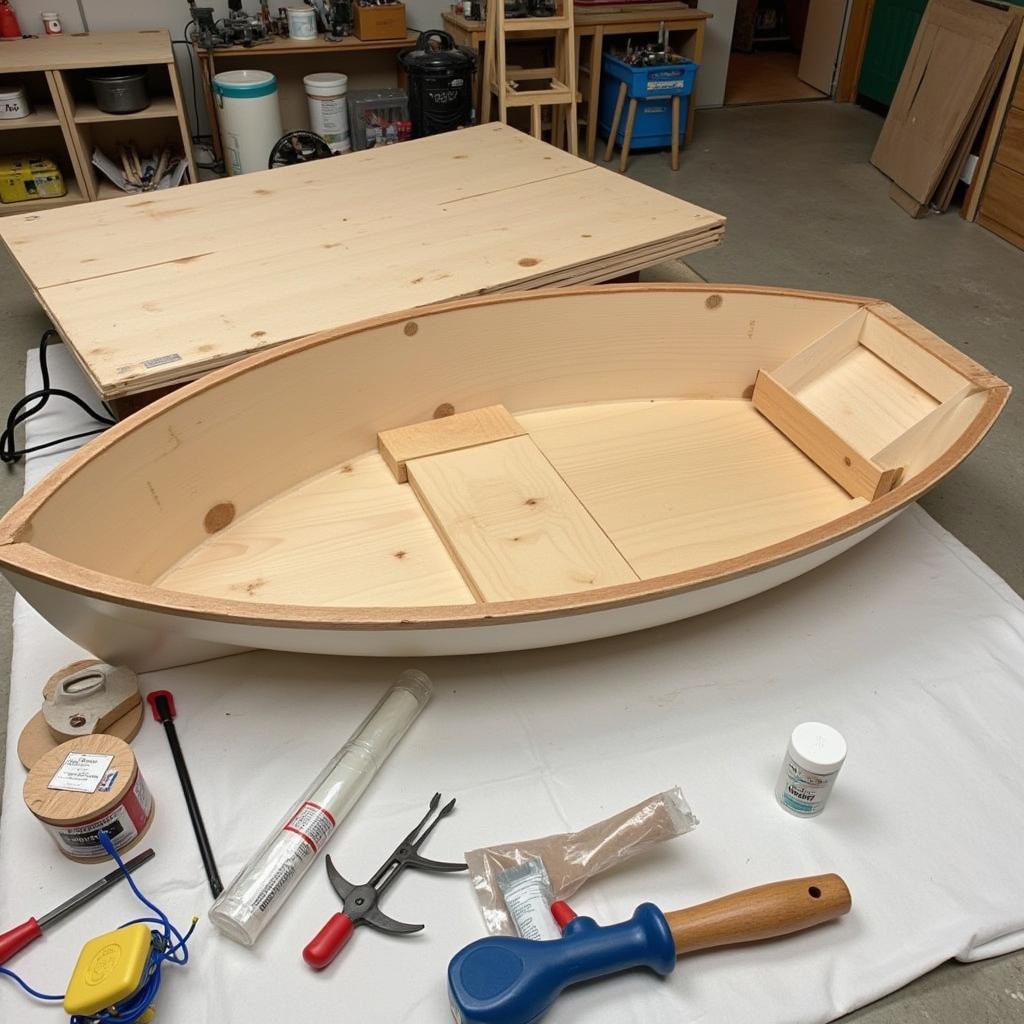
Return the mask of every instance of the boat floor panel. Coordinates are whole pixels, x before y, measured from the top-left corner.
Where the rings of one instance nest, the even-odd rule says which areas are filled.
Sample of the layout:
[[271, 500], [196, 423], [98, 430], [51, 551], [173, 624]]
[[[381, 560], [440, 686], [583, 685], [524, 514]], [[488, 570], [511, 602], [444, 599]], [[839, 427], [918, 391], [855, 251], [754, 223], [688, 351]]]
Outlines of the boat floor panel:
[[642, 579], [690, 569], [746, 553], [820, 526], [866, 503], [847, 494], [745, 400], [701, 400], [630, 402], [573, 407], [517, 416], [537, 444]]
[[166, 572], [157, 584], [167, 589], [244, 601], [348, 607], [459, 604], [472, 604], [475, 600], [409, 486], [399, 484], [380, 455], [372, 451], [317, 476], [259, 506], [214, 535]]
[[[744, 399], [696, 400], [662, 399], [577, 405], [514, 415], [543, 455], [589, 515], [624, 560], [622, 573], [648, 579], [742, 555], [818, 527], [865, 503], [849, 496]], [[398, 483], [379, 453], [370, 451], [269, 500], [216, 533], [172, 567], [158, 582], [166, 589], [253, 602], [351, 607], [472, 604], [476, 592], [485, 600], [528, 598], [536, 593], [541, 572], [535, 566], [523, 578], [521, 593], [507, 591], [518, 577], [505, 566], [498, 574], [505, 582], [498, 594], [482, 588], [466, 563], [466, 537], [453, 547], [452, 531], [487, 530], [488, 507], [457, 509], [438, 527], [409, 483]], [[461, 458], [497, 457], [502, 441], [463, 451]], [[527, 473], [525, 479], [504, 481], [509, 494], [542, 486]], [[542, 593], [578, 590], [570, 573], [561, 588], [545, 583]], [[520, 472], [511, 463], [498, 476]]]

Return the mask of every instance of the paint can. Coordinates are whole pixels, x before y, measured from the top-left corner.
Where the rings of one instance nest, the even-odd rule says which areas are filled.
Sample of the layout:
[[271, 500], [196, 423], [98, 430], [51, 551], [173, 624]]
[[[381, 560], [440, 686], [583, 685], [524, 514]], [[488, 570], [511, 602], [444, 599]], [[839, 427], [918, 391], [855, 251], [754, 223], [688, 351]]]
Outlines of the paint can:
[[26, 117], [32, 112], [26, 88], [23, 84], [14, 84], [0, 87], [0, 119], [17, 119]]
[[110, 735], [94, 734], [67, 741], [43, 756], [31, 770], [24, 784], [24, 800], [29, 809], [53, 838], [60, 852], [70, 859], [88, 863], [108, 858], [97, 836], [100, 830], [106, 831], [116, 849], [121, 853], [139, 841], [148, 829], [154, 814], [153, 800], [131, 749], [124, 741]]
[[288, 7], [287, 12], [288, 29], [290, 38], [297, 39], [311, 40], [317, 38], [316, 12], [310, 7]]
[[271, 152], [283, 133], [276, 78], [273, 74], [260, 70], [233, 70], [215, 74], [213, 83], [227, 171], [232, 175], [267, 169]]
[[348, 153], [351, 149], [347, 103], [347, 76], [339, 73], [322, 72], [308, 75], [303, 78], [308, 105], [311, 129], [325, 140], [334, 153]]

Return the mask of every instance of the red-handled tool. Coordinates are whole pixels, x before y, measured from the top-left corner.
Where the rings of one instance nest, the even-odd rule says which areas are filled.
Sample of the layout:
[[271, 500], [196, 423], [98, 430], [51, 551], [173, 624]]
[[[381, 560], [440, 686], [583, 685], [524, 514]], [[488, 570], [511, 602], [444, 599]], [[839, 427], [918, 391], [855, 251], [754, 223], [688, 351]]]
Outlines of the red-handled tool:
[[[32, 918], [0, 935], [0, 964], [5, 962], [16, 953], [41, 936], [46, 928], [67, 916], [124, 878], [122, 870], [118, 867], [48, 913], [39, 918]], [[130, 872], [153, 857], [154, 853], [153, 849], [148, 849], [125, 863], [126, 870]]]
[[356, 886], [344, 879], [334, 867], [329, 855], [326, 859], [326, 868], [331, 885], [342, 901], [345, 913], [335, 913], [303, 951], [303, 958], [309, 966], [319, 970], [329, 965], [348, 941], [358, 925], [366, 924], [379, 931], [394, 934], [408, 934], [424, 929], [422, 924], [407, 924], [394, 920], [382, 912], [378, 906], [379, 899], [403, 869], [409, 867], [438, 872], [453, 872], [467, 870], [466, 863], [433, 861], [418, 854], [420, 846], [440, 821], [451, 813], [456, 802], [454, 798], [439, 810], [431, 823], [427, 823], [438, 807], [442, 795], [438, 792], [432, 799], [426, 814], [366, 884]]

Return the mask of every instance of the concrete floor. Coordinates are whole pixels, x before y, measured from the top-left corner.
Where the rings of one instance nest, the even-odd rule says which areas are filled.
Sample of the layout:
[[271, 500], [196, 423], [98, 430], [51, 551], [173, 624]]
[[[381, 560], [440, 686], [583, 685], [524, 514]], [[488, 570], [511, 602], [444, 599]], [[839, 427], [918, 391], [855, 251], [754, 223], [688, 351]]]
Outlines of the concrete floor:
[[[671, 173], [666, 152], [633, 156], [630, 176], [729, 216], [725, 245], [687, 261], [706, 280], [783, 285], [887, 298], [1019, 389], [1024, 388], [1024, 254], [978, 226], [963, 223], [955, 211], [913, 222], [887, 198], [888, 182], [867, 162], [882, 120], [856, 107], [822, 102], [731, 108], [698, 113], [696, 142], [685, 151], [680, 172]], [[926, 510], [1022, 593], [1024, 589], [1024, 546], [1020, 542], [1024, 494], [1024, 410], [1016, 395], [982, 447], [922, 502]], [[844, 1019], [853, 1024], [999, 1024], [1024, 1021], [1024, 952], [973, 965], [946, 964], [897, 993]], [[5, 253], [0, 252], [0, 413], [22, 395], [25, 351], [35, 345], [48, 323]], [[3, 737], [10, 658], [10, 589], [0, 581], [0, 745]], [[5, 510], [22, 492], [21, 470], [0, 467], [0, 510]], [[651, 273], [652, 278], [686, 277], [685, 267], [668, 266]]]

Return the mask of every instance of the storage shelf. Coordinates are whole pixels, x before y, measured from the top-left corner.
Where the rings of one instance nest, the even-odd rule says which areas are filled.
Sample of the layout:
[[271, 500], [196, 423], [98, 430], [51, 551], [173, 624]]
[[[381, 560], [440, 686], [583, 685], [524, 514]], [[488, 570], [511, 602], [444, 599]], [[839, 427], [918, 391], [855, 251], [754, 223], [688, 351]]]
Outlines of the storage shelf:
[[6, 216], [18, 214], [29, 214], [64, 206], [84, 202], [86, 198], [75, 181], [66, 177], [67, 194], [61, 197], [29, 200], [22, 202], [0, 204], [0, 216]]
[[0, 119], [0, 131], [53, 126], [59, 126], [60, 121], [52, 104], [36, 103], [34, 111], [26, 117], [11, 119]]
[[74, 118], [75, 123], [93, 123], [168, 118], [177, 118], [177, 110], [173, 97], [167, 96], [160, 96], [152, 99], [150, 105], [143, 110], [126, 114], [115, 114], [103, 112], [93, 103], [77, 103]]

